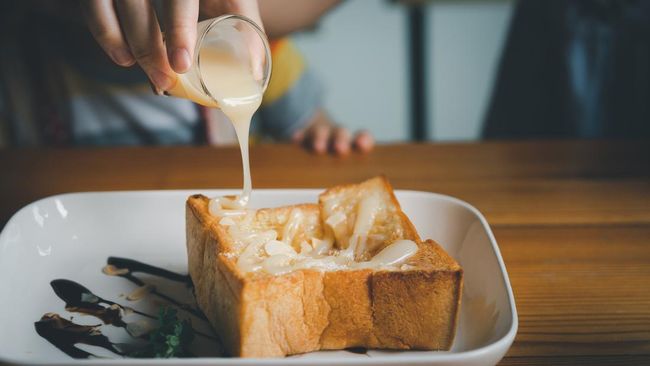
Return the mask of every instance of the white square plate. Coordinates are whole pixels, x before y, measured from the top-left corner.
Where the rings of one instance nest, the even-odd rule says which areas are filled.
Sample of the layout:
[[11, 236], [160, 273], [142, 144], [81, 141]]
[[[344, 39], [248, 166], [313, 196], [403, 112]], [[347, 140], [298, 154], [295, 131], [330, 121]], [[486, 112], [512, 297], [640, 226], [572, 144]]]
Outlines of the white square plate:
[[[136, 287], [123, 278], [108, 276], [100, 272], [109, 256], [127, 257], [182, 273], [187, 273], [184, 219], [184, 204], [187, 197], [198, 191], [140, 191], [134, 192], [73, 193], [49, 197], [26, 206], [14, 215], [0, 235], [0, 362], [23, 364], [102, 364], [106, 365], [143, 364], [190, 365], [347, 365], [370, 364], [395, 365], [417, 364], [438, 365], [494, 365], [504, 356], [514, 339], [518, 324], [514, 300], [507, 273], [496, 242], [484, 217], [472, 206], [455, 198], [427, 192], [397, 191], [399, 201], [423, 238], [430, 238], [440, 243], [464, 268], [464, 286], [459, 325], [452, 350], [448, 352], [415, 351], [395, 352], [371, 350], [364, 354], [342, 351], [317, 352], [281, 359], [245, 359], [206, 357], [186, 359], [93, 359], [73, 360], [36, 333], [34, 323], [46, 312], [55, 312], [84, 324], [98, 324], [97, 318], [65, 312], [63, 302], [53, 293], [50, 283], [53, 279], [64, 278], [79, 282], [100, 296], [121, 303], [127, 302], [123, 295]], [[306, 202], [316, 202], [320, 190], [254, 190], [253, 207], [270, 207]], [[122, 329], [109, 326], [103, 326], [112, 342], [124, 342], [128, 337]], [[156, 312], [157, 303], [146, 299], [129, 305], [140, 310]], [[205, 354], [206, 349], [214, 347], [210, 342], [196, 340], [197, 354]], [[201, 192], [209, 196], [238, 193], [230, 190], [212, 190]], [[190, 293], [182, 289], [186, 301], [191, 301]], [[102, 355], [90, 346], [79, 346]]]

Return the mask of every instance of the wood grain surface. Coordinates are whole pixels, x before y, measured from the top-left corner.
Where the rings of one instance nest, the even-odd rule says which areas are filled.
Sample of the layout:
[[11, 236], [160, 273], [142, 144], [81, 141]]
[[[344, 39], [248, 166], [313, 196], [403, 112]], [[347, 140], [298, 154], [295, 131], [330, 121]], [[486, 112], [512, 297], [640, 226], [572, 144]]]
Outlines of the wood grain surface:
[[[291, 188], [324, 187], [340, 183], [358, 181], [377, 174], [386, 174], [396, 188], [422, 190], [448, 194], [467, 201], [484, 213], [492, 227], [501, 248], [513, 287], [520, 318], [519, 333], [502, 365], [650, 365], [650, 141], [534, 141], [453, 144], [415, 144], [379, 146], [372, 154], [340, 158], [317, 156], [288, 145], [256, 145], [251, 150], [253, 182], [255, 188]], [[113, 190], [234, 188], [242, 186], [238, 148], [184, 147], [107, 149], [0, 150], [0, 226], [18, 209], [39, 198], [65, 192]]]

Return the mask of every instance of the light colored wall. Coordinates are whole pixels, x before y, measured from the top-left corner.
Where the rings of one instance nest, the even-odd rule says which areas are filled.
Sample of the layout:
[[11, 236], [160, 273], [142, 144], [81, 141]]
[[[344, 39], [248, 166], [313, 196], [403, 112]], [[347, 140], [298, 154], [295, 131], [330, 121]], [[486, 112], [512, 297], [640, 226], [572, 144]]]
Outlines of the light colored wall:
[[[407, 42], [407, 16], [404, 7], [385, 0], [351, 0], [344, 3], [324, 18], [315, 31], [295, 35], [294, 39], [312, 68], [320, 77], [326, 88], [325, 107], [337, 121], [353, 129], [366, 128], [373, 132], [378, 141], [387, 142], [408, 139], [409, 123], [409, 104]], [[506, 33], [512, 6], [512, 0], [468, 1], [440, 1], [434, 1], [428, 6], [430, 51], [429, 58], [429, 114], [430, 138], [436, 140], [464, 140], [477, 138], [492, 86], [493, 77]]]
[[471, 140], [479, 138], [484, 116], [489, 103], [494, 80], [504, 41], [506, 37], [513, 2], [505, 1], [440, 1], [429, 7], [429, 36], [432, 44], [430, 48], [429, 95], [430, 114], [429, 119], [430, 138], [437, 140]]
[[381, 0], [356, 0], [345, 2], [325, 17], [314, 32], [307, 32], [294, 37], [297, 45], [303, 52], [309, 64], [320, 76], [326, 88], [325, 105], [335, 120], [353, 129], [366, 128], [372, 131], [379, 141], [405, 140], [408, 136], [408, 104], [405, 96], [407, 92], [406, 46], [405, 39], [406, 19], [403, 7]]

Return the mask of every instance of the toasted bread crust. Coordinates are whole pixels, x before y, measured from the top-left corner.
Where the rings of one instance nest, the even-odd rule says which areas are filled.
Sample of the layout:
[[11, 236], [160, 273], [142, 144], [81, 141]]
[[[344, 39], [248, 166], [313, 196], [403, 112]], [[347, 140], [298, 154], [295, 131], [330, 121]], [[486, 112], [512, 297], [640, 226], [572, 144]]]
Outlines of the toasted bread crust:
[[[397, 349], [422, 349], [445, 350], [450, 348], [454, 337], [462, 287], [462, 268], [433, 241], [420, 242], [418, 253], [412, 260], [412, 269], [397, 271], [375, 270], [366, 269], [325, 272], [303, 269], [277, 276], [261, 273], [242, 273], [237, 266], [227, 239], [228, 235], [208, 210], [208, 197], [195, 195], [188, 199], [186, 207], [187, 245], [190, 274], [194, 283], [197, 301], [217, 333], [221, 336], [226, 351], [232, 356], [251, 357], [274, 357], [320, 350], [354, 347]], [[404, 226], [412, 237], [419, 239], [413, 226], [400, 209], [400, 221], [406, 219]], [[392, 202], [399, 208], [399, 204], [388, 186]], [[301, 206], [310, 211], [313, 206]], [[383, 178], [383, 184], [389, 183]]]

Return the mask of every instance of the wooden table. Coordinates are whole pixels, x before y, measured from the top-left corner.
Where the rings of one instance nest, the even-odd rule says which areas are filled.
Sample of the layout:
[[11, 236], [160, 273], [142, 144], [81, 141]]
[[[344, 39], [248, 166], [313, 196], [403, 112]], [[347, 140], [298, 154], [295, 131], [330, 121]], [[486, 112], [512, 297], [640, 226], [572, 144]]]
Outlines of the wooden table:
[[[615, 364], [625, 365], [650, 364], [650, 142], [534, 142], [380, 146], [373, 154], [340, 159], [312, 155], [291, 146], [257, 145], [251, 150], [254, 187], [321, 187], [360, 180], [381, 173], [386, 174], [397, 188], [433, 191], [455, 196], [471, 203], [485, 214], [495, 233], [507, 266], [517, 302], [520, 324], [516, 341], [502, 364], [582, 364], [586, 365]], [[241, 187], [239, 152], [234, 148], [216, 149], [210, 148], [176, 147], [66, 150], [0, 150], [0, 223], [4, 223], [18, 208], [40, 197], [64, 192], [110, 190]]]

